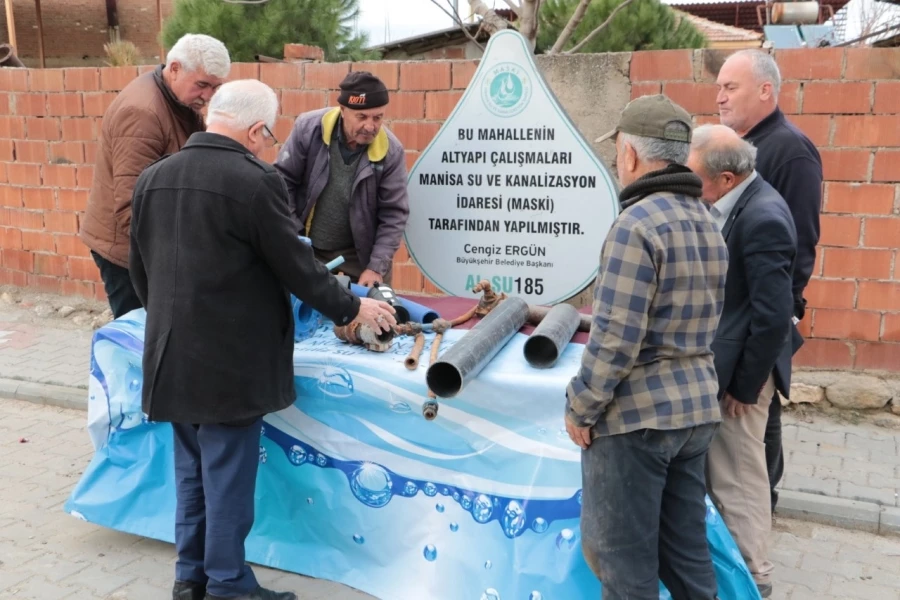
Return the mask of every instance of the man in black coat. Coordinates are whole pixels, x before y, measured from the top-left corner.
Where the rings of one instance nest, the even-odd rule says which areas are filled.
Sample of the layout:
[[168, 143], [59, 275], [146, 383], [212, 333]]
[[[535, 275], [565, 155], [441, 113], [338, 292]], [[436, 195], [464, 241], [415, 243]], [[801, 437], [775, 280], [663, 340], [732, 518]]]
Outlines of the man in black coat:
[[[804, 318], [806, 302], [803, 294], [814, 270], [816, 246], [819, 240], [823, 174], [821, 158], [814, 144], [796, 127], [788, 121], [778, 106], [781, 77], [777, 64], [770, 54], [757, 50], [742, 50], [730, 56], [720, 69], [717, 79], [719, 90], [717, 97], [721, 123], [733, 129], [742, 137], [756, 146], [758, 151], [757, 168], [759, 175], [779, 193], [788, 205], [795, 223], [798, 239], [797, 258], [793, 275], [793, 315], [797, 322]], [[771, 509], [774, 513], [778, 497], [775, 487], [782, 479], [784, 468], [781, 422], [781, 403], [773, 400], [766, 431], [766, 454], [770, 485]], [[803, 343], [800, 337], [794, 347], [795, 353]]]
[[206, 133], [194, 133], [180, 152], [155, 162], [142, 173], [134, 190], [129, 269], [138, 295], [147, 312], [143, 361], [143, 410], [151, 421], [173, 423], [177, 501], [175, 600], [238, 598], [249, 600], [295, 600], [294, 593], [278, 593], [262, 588], [245, 562], [244, 543], [254, 521], [254, 498], [262, 417], [294, 403], [293, 366], [294, 333], [289, 291], [341, 326], [356, 320], [377, 331], [396, 325], [390, 305], [353, 296], [314, 258], [312, 249], [298, 238], [288, 210], [286, 187], [276, 169], [256, 157], [275, 140], [271, 133], [277, 113], [277, 95], [260, 81], [246, 80], [224, 84], [209, 103]]
[[729, 253], [724, 305], [713, 345], [721, 406], [724, 420], [710, 447], [707, 468], [709, 493], [729, 528], [763, 597], [770, 596], [772, 564], [768, 558], [768, 538], [772, 526], [764, 439], [769, 410], [776, 389], [785, 394], [790, 385], [792, 348], [792, 275], [797, 252], [797, 236], [794, 223], [784, 199], [754, 171], [756, 149], [724, 125], [708, 125], [695, 129], [688, 166], [703, 180], [703, 199], [711, 203], [710, 212], [722, 231]]

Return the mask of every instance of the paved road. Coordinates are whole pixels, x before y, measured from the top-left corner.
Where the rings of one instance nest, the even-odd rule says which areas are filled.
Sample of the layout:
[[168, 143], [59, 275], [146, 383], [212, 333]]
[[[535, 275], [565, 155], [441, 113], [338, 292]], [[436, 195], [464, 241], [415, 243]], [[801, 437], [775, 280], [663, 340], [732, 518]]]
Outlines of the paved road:
[[[84, 430], [85, 413], [0, 398], [0, 522], [0, 599], [79, 600], [162, 600], [170, 594], [174, 555], [171, 545], [99, 528], [64, 514], [60, 508], [93, 453]], [[776, 590], [773, 598], [784, 600], [829, 600], [839, 598], [857, 600], [900, 600], [900, 538], [887, 538], [801, 522], [781, 520], [773, 534]], [[372, 597], [340, 585], [258, 567], [257, 572], [263, 583], [297, 591], [304, 600], [365, 600]]]

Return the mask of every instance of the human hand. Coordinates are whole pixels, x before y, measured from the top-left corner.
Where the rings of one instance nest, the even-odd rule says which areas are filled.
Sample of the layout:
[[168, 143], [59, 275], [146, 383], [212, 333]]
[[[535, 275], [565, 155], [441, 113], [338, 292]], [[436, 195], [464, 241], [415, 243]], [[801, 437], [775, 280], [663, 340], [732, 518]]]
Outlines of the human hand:
[[747, 414], [749, 414], [751, 406], [743, 403], [739, 401], [726, 392], [724, 396], [722, 408], [725, 415], [731, 418], [739, 418]]
[[565, 421], [566, 430], [572, 442], [584, 450], [588, 448], [591, 443], [591, 427], [580, 427], [571, 422], [568, 416], [566, 416]]
[[376, 300], [369, 298], [361, 298], [359, 312], [355, 320], [369, 327], [377, 333], [389, 331], [392, 327], [396, 325], [395, 313], [395, 309], [385, 302]]
[[371, 287], [377, 283], [379, 284], [383, 282], [383, 279], [381, 275], [369, 269], [365, 269], [360, 275], [358, 283], [363, 286], [367, 287]]

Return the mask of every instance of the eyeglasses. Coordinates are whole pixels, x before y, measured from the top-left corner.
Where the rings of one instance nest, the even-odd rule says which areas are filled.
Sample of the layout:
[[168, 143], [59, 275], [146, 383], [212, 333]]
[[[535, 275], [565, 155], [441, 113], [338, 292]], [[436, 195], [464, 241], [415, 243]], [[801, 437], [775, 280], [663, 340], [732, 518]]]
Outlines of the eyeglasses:
[[263, 124], [263, 128], [266, 134], [266, 147], [273, 147], [279, 143], [267, 125]]

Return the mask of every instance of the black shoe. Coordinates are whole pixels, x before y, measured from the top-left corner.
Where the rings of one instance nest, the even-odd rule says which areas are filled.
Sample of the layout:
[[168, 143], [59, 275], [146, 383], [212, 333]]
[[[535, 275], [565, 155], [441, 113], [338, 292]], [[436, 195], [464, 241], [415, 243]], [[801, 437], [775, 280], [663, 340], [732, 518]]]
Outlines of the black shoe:
[[193, 582], [188, 582], [176, 581], [173, 587], [172, 598], [174, 600], [204, 600], [206, 592], [206, 585]]
[[770, 597], [773, 591], [773, 587], [771, 583], [764, 583], [762, 584], [757, 584], [758, 590], [762, 598], [766, 598]]
[[298, 597], [293, 592], [277, 592], [266, 589], [260, 586], [250, 594], [228, 599], [208, 594], [205, 596], [205, 600], [298, 600]]

